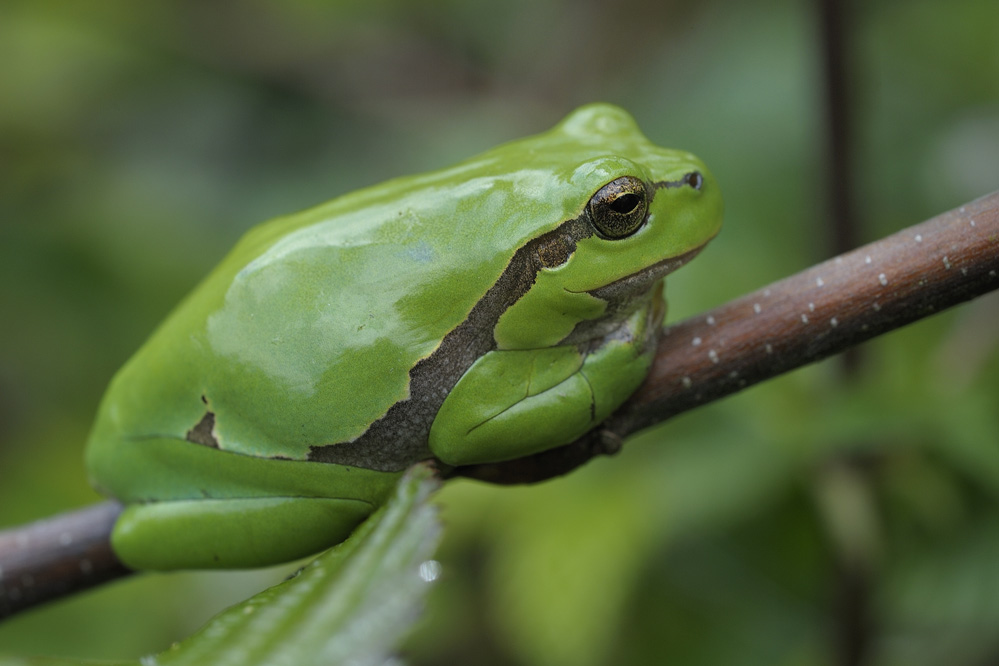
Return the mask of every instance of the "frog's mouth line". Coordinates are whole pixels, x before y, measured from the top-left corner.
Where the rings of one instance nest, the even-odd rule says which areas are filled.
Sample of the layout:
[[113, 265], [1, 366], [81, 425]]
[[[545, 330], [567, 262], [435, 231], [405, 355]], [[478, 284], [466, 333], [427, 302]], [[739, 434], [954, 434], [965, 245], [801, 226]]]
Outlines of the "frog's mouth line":
[[611, 300], [624, 294], [633, 293], [645, 289], [657, 280], [675, 271], [690, 261], [705, 248], [710, 239], [704, 243], [687, 252], [677, 256], [664, 259], [640, 270], [605, 285], [591, 289], [583, 290], [564, 289], [570, 293], [587, 293], [603, 300]]

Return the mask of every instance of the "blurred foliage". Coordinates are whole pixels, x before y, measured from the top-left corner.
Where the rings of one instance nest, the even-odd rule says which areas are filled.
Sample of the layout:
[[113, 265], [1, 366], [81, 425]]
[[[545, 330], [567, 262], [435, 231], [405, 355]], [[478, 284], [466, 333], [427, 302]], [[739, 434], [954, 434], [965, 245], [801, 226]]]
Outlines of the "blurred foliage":
[[[654, 142], [694, 151], [710, 165], [726, 192], [726, 229], [697, 262], [670, 279], [671, 319], [685, 317], [814, 263], [828, 255], [827, 178], [847, 178], [858, 187], [866, 241], [880, 237], [999, 187], [999, 16], [993, 0], [874, 0], [857, 7], [849, 30], [856, 162], [850, 173], [827, 174], [817, 14], [812, 3], [783, 1], [617, 2], [435, 0], [382, 2], [304, 0], [95, 2], [6, 0], [0, 7], [0, 365], [0, 524], [17, 523], [94, 501], [79, 460], [90, 419], [107, 380], [165, 314], [251, 224], [389, 177], [442, 166], [507, 139], [546, 129], [577, 104], [602, 99], [628, 107]], [[999, 300], [992, 295], [865, 345], [858, 374], [846, 378], [835, 358], [675, 419], [630, 441], [621, 454], [535, 488], [500, 488], [456, 481], [439, 494], [448, 528], [440, 556], [445, 570], [421, 629], [404, 651], [414, 664], [837, 664], [852, 644], [875, 666], [995, 663], [999, 651]], [[190, 633], [210, 615], [287, 574], [289, 567], [263, 572], [145, 575], [28, 614], [0, 625], [0, 652], [119, 658], [155, 652]]]

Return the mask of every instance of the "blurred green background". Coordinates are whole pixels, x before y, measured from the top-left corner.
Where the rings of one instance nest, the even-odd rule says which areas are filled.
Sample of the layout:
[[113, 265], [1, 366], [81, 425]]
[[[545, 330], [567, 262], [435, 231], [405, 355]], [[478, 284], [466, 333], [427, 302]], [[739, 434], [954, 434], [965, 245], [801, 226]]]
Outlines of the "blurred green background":
[[[726, 228], [699, 260], [670, 279], [671, 320], [690, 316], [829, 256], [827, 178], [847, 179], [858, 188], [863, 240], [872, 240], [999, 188], [999, 15], [994, 0], [873, 0], [860, 6], [848, 29], [856, 163], [848, 173], [827, 174], [818, 16], [813, 1], [581, 2], [558, 0], [380, 2], [303, 0], [92, 2], [7, 0], [0, 5], [0, 507], [0, 526], [18, 523], [98, 500], [82, 474], [81, 449], [98, 400], [111, 375], [166, 313], [252, 224], [396, 175], [440, 167], [506, 140], [546, 129], [579, 104], [600, 99], [624, 105], [654, 142], [695, 152], [710, 165], [727, 195]], [[994, 295], [866, 344], [852, 381], [835, 358], [674, 419], [565, 478], [528, 488], [496, 488], [465, 481], [451, 483], [439, 496], [448, 532], [439, 557], [446, 573], [405, 653], [413, 664], [816, 664], [995, 664], [999, 657], [999, 304]], [[289, 567], [262, 572], [139, 576], [0, 624], [0, 652], [124, 658], [161, 650], [222, 608], [288, 573]]]

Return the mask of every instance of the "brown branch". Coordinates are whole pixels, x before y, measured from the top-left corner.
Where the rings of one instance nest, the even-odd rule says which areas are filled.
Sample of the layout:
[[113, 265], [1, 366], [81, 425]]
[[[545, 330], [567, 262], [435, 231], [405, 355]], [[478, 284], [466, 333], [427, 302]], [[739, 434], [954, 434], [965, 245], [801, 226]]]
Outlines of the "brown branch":
[[[999, 196], [999, 191], [911, 228], [821, 264], [665, 330], [650, 376], [638, 391], [601, 428], [568, 445], [516, 461], [458, 468], [452, 474], [503, 484], [530, 483], [564, 474], [595, 456], [616, 452], [625, 438], [639, 430], [772, 377], [845, 350], [864, 341], [999, 287]], [[131, 573], [114, 556], [107, 538], [121, 507], [112, 501], [0, 533], [0, 618], [35, 605]]]
[[565, 473], [597, 455], [615, 452], [627, 436], [679, 413], [723, 397], [770, 378], [843, 351], [869, 339], [999, 288], [999, 191], [929, 220], [820, 264], [705, 313], [666, 328], [651, 373], [640, 389], [599, 429], [564, 447], [511, 462], [458, 468], [455, 474], [505, 484], [535, 482]]
[[132, 571], [121, 564], [112, 551], [109, 540], [111, 529], [122, 508], [118, 502], [108, 501], [90, 507], [0, 532], [0, 619], [53, 599], [68, 595], [126, 575]]

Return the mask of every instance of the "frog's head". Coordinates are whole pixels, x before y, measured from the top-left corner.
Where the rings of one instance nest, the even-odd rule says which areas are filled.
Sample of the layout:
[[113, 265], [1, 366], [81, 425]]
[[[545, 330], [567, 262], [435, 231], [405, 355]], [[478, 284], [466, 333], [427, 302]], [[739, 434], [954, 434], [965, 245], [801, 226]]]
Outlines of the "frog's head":
[[628, 303], [637, 301], [657, 287], [662, 277], [691, 260], [719, 230], [722, 218], [722, 200], [716, 181], [700, 160], [688, 152], [662, 148], [648, 142], [628, 113], [612, 105], [596, 104], [577, 109], [550, 132], [512, 144], [520, 153], [529, 152], [545, 173], [551, 174], [545, 195], [565, 212], [561, 224], [535, 237], [523, 249], [536, 277], [527, 291], [504, 313], [495, 332], [500, 348], [527, 348], [557, 344], [584, 322], [628, 317]]

